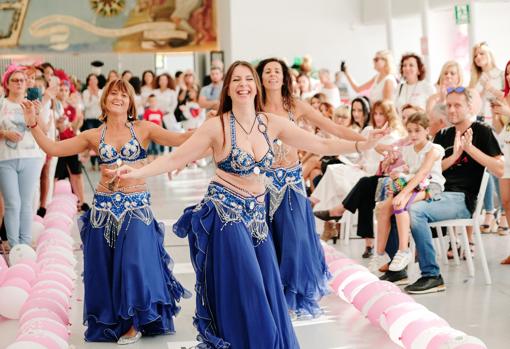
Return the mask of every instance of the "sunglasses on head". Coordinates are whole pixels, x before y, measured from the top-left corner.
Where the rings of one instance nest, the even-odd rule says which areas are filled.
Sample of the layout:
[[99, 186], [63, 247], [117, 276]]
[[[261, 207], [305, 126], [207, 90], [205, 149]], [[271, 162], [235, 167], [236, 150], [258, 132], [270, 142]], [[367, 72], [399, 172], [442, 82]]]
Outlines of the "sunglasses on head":
[[462, 87], [451, 87], [447, 88], [447, 94], [456, 93], [464, 93], [466, 90], [466, 88], [461, 86]]

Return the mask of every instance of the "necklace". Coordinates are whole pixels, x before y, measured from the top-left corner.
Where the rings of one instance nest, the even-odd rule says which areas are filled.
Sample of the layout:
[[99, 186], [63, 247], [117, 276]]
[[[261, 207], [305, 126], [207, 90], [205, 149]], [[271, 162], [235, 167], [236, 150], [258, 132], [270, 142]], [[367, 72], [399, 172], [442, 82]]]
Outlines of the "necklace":
[[252, 132], [254, 128], [254, 126], [256, 122], [257, 117], [255, 117], [252, 124], [249, 132], [244, 128], [242, 124], [238, 121], [233, 112], [232, 111], [232, 116], [237, 124], [239, 125], [244, 132], [245, 134], [250, 135]]

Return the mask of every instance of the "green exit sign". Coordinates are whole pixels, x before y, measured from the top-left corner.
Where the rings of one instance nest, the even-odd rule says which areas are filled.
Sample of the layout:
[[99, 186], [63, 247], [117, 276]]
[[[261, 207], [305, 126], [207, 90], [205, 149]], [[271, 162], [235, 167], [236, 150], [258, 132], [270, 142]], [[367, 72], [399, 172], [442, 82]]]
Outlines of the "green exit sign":
[[470, 22], [470, 8], [469, 4], [464, 4], [462, 5], [455, 5], [454, 9], [455, 11], [455, 20], [457, 25], [465, 24], [469, 24]]

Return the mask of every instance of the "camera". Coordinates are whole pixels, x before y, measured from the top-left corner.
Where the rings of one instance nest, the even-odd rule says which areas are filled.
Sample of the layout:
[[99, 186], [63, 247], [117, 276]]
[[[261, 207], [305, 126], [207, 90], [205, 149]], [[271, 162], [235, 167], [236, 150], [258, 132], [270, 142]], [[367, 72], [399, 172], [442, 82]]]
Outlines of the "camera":
[[342, 60], [340, 66], [340, 70], [341, 72], [345, 72], [345, 61]]

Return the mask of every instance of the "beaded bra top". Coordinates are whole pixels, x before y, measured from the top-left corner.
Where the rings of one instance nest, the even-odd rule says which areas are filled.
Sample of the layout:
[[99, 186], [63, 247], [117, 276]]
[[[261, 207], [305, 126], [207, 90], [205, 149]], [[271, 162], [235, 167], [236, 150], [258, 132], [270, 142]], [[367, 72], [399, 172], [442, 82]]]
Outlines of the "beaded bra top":
[[104, 138], [107, 127], [105, 126], [102, 131], [98, 148], [99, 152], [99, 164], [112, 164], [116, 163], [119, 159], [126, 163], [132, 163], [137, 161], [142, 160], [147, 158], [147, 154], [145, 149], [141, 145], [136, 136], [134, 131], [133, 124], [129, 122], [128, 126], [131, 134], [131, 139], [122, 146], [119, 152], [112, 145], [105, 143]]
[[217, 163], [217, 167], [225, 172], [234, 174], [240, 176], [247, 176], [253, 174], [259, 174], [265, 172], [270, 169], [274, 159], [274, 155], [269, 138], [267, 134], [267, 127], [257, 114], [256, 118], [259, 131], [263, 134], [269, 147], [268, 150], [262, 159], [258, 161], [251, 155], [237, 145], [236, 138], [236, 134], [235, 117], [231, 113], [229, 124], [230, 124], [231, 138], [231, 149], [229, 155], [224, 159], [218, 162]]

